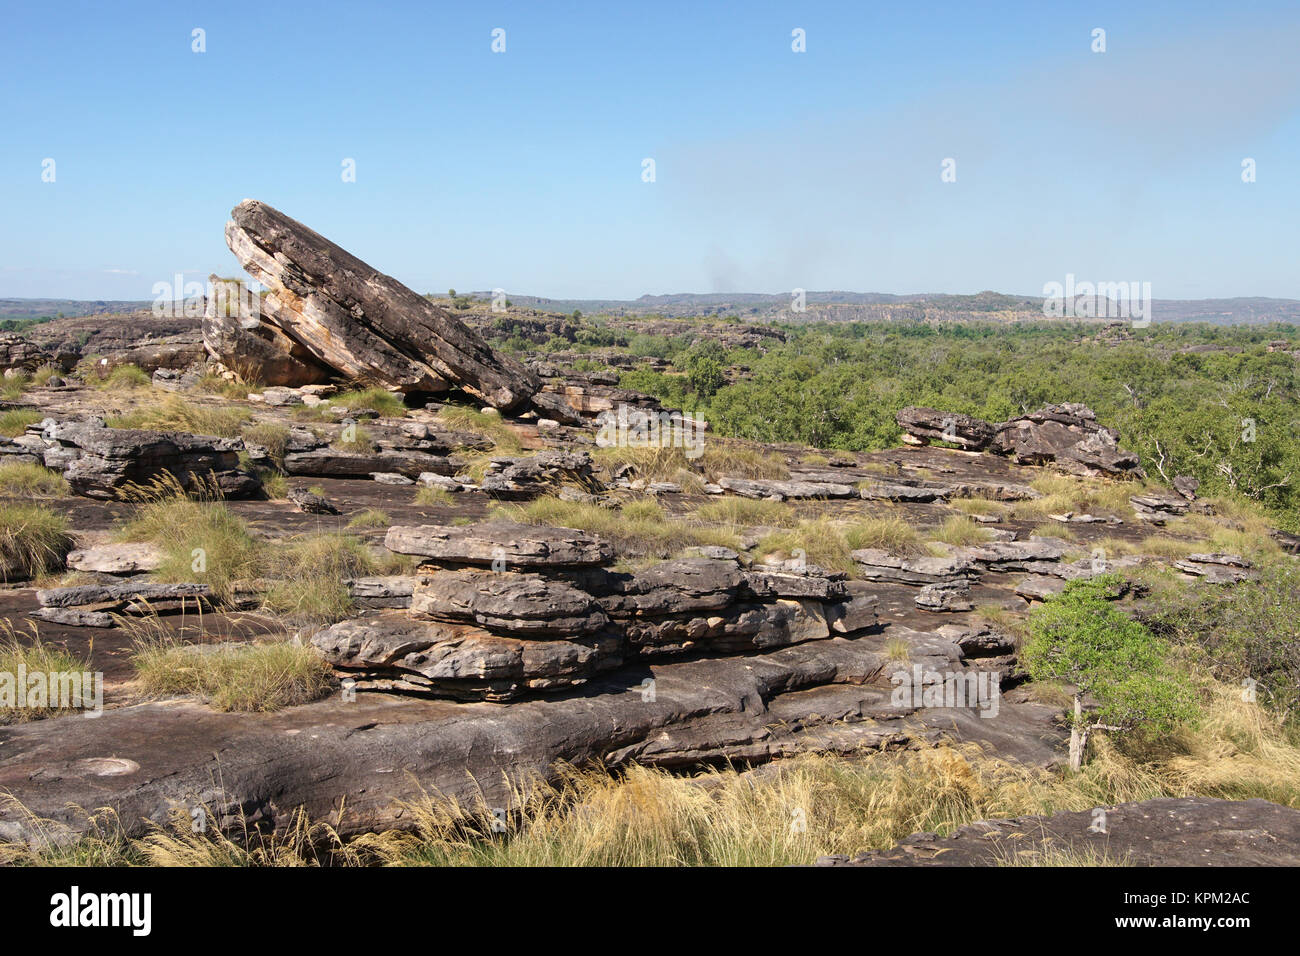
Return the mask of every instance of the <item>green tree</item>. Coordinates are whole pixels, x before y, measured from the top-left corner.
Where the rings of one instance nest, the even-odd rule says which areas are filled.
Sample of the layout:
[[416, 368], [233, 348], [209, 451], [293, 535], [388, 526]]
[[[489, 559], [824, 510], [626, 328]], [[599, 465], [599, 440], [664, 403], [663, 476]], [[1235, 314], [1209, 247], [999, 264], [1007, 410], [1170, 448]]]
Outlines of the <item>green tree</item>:
[[[1097, 730], [1155, 735], [1195, 718], [1197, 711], [1194, 695], [1186, 674], [1175, 663], [1172, 646], [1118, 609], [1111, 601], [1124, 585], [1120, 576], [1109, 574], [1069, 583], [1062, 594], [1032, 611], [1027, 626], [1029, 635], [1021, 650], [1021, 660], [1033, 680], [1062, 682], [1074, 686], [1070, 749], [1070, 769], [1080, 769], [1090, 733]], [[1083, 702], [1089, 696], [1098, 705], [1085, 713]]]

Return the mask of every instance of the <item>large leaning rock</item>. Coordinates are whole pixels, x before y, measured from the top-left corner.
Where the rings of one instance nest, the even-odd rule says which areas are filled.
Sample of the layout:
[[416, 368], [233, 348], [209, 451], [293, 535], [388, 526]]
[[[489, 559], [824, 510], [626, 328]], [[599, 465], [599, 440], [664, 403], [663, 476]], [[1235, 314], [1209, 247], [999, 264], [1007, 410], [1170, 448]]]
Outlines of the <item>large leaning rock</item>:
[[[297, 387], [327, 382], [333, 374], [331, 369], [319, 363], [309, 351], [274, 325], [260, 321], [256, 315], [244, 314], [236, 297], [242, 291], [235, 287], [230, 296], [209, 298], [202, 326], [203, 346], [209, 354], [247, 381], [273, 386]], [[237, 285], [210, 276], [210, 283], [217, 289]]]
[[235, 207], [226, 229], [227, 244], [246, 270], [269, 290], [261, 298], [259, 316], [240, 316], [274, 327], [289, 341], [282, 341], [270, 330], [263, 338], [292, 355], [292, 342], [314, 361], [350, 379], [401, 391], [441, 393], [457, 386], [504, 411], [523, 407], [541, 384], [521, 363], [492, 349], [483, 338], [445, 310], [347, 252], [321, 235], [262, 202], [247, 199]]

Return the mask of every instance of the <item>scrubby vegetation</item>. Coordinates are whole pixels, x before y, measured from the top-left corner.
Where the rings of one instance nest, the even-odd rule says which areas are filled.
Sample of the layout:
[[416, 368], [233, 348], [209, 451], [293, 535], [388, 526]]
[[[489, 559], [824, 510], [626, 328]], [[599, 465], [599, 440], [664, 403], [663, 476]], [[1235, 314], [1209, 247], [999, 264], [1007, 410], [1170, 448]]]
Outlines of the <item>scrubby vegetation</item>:
[[[88, 662], [75, 657], [63, 648], [43, 642], [34, 623], [26, 631], [20, 632], [8, 620], [0, 622], [0, 675], [10, 675], [15, 682], [20, 674], [81, 674], [91, 671]], [[29, 702], [20, 707], [13, 703], [0, 708], [0, 725], [56, 716], [71, 712], [71, 709], [51, 706], [48, 697], [44, 705]], [[82, 693], [88, 693], [89, 689], [85, 688]]]
[[223, 711], [267, 712], [317, 699], [327, 692], [333, 681], [327, 664], [308, 646], [283, 640], [248, 643], [186, 644], [172, 637], [164, 628], [135, 639], [132, 660], [145, 693], [163, 696], [198, 695], [214, 708]]
[[45, 506], [23, 503], [12, 502], [0, 504], [0, 582], [29, 579], [59, 568], [72, 544], [67, 517]]
[[0, 413], [0, 436], [12, 438], [23, 434], [28, 426], [41, 421], [44, 416], [41, 412], [35, 409], [11, 409]]
[[649, 353], [672, 359], [687, 375], [638, 370], [623, 374], [621, 383], [702, 415], [718, 433], [769, 442], [801, 442], [821, 448], [872, 450], [898, 445], [900, 431], [893, 417], [902, 405], [930, 406], [997, 422], [1053, 402], [1084, 402], [1121, 434], [1122, 445], [1137, 452], [1154, 480], [1166, 481], [1179, 473], [1200, 479], [1205, 494], [1252, 499], [1291, 530], [1300, 530], [1300, 415], [1300, 369], [1287, 351], [1268, 352], [1268, 341], [1291, 338], [1290, 326], [1213, 326], [1191, 323], [1122, 330], [1115, 337], [1099, 334], [1099, 326], [1063, 323], [1015, 324], [897, 322], [814, 324], [787, 328], [787, 341], [759, 354], [738, 349], [723, 356], [725, 364], [747, 364], [752, 374], [707, 396], [692, 389], [680, 339]]
[[60, 474], [39, 464], [28, 462], [2, 462], [0, 466], [0, 496], [20, 498], [55, 498], [67, 496], [70, 491], [68, 483]]
[[168, 395], [160, 403], [141, 406], [121, 415], [105, 418], [105, 425], [116, 428], [132, 428], [162, 431], [177, 431], [221, 437], [238, 437], [251, 414], [243, 408], [205, 405], [190, 401], [179, 395]]

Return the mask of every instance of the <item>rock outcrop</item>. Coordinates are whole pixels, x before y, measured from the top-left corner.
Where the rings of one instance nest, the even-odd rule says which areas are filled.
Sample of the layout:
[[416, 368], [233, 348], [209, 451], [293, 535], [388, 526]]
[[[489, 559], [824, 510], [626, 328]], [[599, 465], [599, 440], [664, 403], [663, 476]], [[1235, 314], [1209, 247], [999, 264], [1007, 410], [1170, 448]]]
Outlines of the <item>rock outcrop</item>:
[[913, 444], [926, 444], [934, 440], [946, 441], [971, 451], [988, 451], [1011, 457], [1019, 464], [1051, 464], [1068, 473], [1091, 477], [1144, 477], [1138, 456], [1118, 447], [1118, 431], [1100, 425], [1091, 409], [1077, 402], [1045, 406], [1039, 410], [995, 425], [969, 416], [910, 406], [900, 409], [895, 418], [905, 433], [905, 439]]
[[252, 498], [262, 493], [260, 480], [239, 468], [240, 440], [181, 433], [109, 428], [100, 419], [60, 422], [49, 418], [42, 423], [42, 461], [47, 467], [61, 472], [76, 494], [103, 499], [119, 497], [133, 485], [147, 485], [168, 475], [190, 490], [214, 483], [225, 498]]
[[[442, 393], [457, 387], [502, 410], [522, 409], [541, 385], [535, 376], [517, 361], [492, 349], [483, 338], [447, 311], [365, 263], [321, 235], [262, 202], [247, 199], [235, 207], [226, 229], [227, 244], [249, 274], [269, 290], [260, 297], [259, 315], [239, 315], [238, 331], [225, 317], [214, 317], [208, 337], [217, 349], [233, 338], [237, 351], [245, 347], [269, 353], [262, 360], [264, 369], [275, 368], [275, 361], [306, 360], [356, 382], [373, 384], [404, 392]], [[245, 336], [254, 336], [267, 347], [255, 345]], [[294, 382], [268, 380], [265, 384], [290, 384]]]
[[631, 661], [698, 652], [727, 656], [859, 635], [876, 626], [876, 598], [844, 575], [809, 566], [763, 565], [743, 567], [735, 553], [674, 559], [631, 572], [612, 570], [613, 548], [596, 537], [576, 530], [494, 522], [475, 526], [393, 527], [385, 538], [389, 550], [426, 558], [404, 602], [403, 586], [377, 582], [362, 586], [395, 609], [335, 624], [313, 636], [313, 643], [339, 671], [363, 689], [416, 691], [461, 699], [514, 700], [531, 692], [574, 687]]
[[1085, 476], [1139, 477], [1143, 475], [1138, 456], [1118, 447], [1118, 431], [1097, 424], [1095, 413], [1081, 403], [1047, 405], [1040, 410], [1000, 424], [990, 446], [994, 452], [1011, 456], [1020, 464], [1052, 464], [1069, 473]]
[[12, 369], [28, 372], [33, 371], [39, 367], [53, 362], [53, 356], [40, 346], [18, 334], [10, 332], [0, 332], [0, 372], [6, 372]]

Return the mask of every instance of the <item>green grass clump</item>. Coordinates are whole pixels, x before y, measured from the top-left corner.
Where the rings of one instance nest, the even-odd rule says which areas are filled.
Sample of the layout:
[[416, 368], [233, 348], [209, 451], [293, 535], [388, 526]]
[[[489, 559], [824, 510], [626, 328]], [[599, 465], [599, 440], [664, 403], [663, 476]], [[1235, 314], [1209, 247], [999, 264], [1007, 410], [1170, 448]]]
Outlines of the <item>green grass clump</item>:
[[331, 397], [328, 401], [329, 405], [346, 408], [350, 411], [358, 411], [371, 408], [386, 417], [403, 417], [408, 409], [400, 396], [381, 388], [373, 387], [362, 390], [347, 391]]
[[215, 598], [222, 599], [231, 596], [235, 582], [259, 577], [265, 564], [266, 544], [254, 537], [246, 523], [228, 509], [216, 493], [209, 493], [205, 501], [189, 497], [174, 479], [163, 479], [152, 486], [135, 490], [133, 496], [139, 503], [135, 514], [118, 533], [121, 541], [149, 541], [158, 545], [164, 557], [156, 574], [163, 581], [207, 583]]
[[797, 525], [798, 517], [796, 510], [789, 505], [779, 502], [730, 496], [724, 496], [700, 506], [694, 513], [700, 521], [739, 526], [766, 526], [781, 527]]
[[186, 645], [159, 629], [149, 636], [137, 637], [132, 655], [132, 661], [145, 693], [158, 696], [197, 695], [218, 711], [267, 712], [312, 701], [326, 694], [333, 683], [330, 668], [311, 646], [286, 642], [263, 642], [212, 646]]
[[367, 529], [380, 528], [386, 528], [392, 525], [392, 519], [387, 513], [380, 509], [368, 508], [352, 516], [346, 527]]
[[175, 394], [168, 396], [159, 404], [138, 408], [124, 414], [107, 418], [105, 422], [109, 427], [116, 428], [187, 432], [192, 434], [231, 438], [238, 437], [250, 416], [246, 410], [232, 407], [218, 407], [195, 404]]
[[415, 493], [414, 503], [423, 506], [451, 506], [455, 500], [451, 492], [443, 488], [422, 486], [417, 489]]
[[857, 521], [845, 529], [844, 535], [850, 550], [867, 549], [880, 549], [899, 556], [910, 556], [922, 554], [926, 551], [923, 537], [911, 524], [896, 516], [881, 518], [866, 518]]
[[25, 373], [21, 372], [10, 376], [0, 378], [0, 398], [10, 401], [18, 400], [25, 392], [31, 384], [31, 378]]
[[150, 386], [152, 382], [150, 375], [135, 364], [107, 365], [102, 363], [99, 356], [88, 356], [78, 363], [73, 373], [91, 387], [104, 390], [130, 390]]
[[72, 543], [67, 516], [39, 505], [13, 502], [0, 504], [0, 582], [32, 579], [44, 573], [61, 568]]
[[807, 564], [819, 566], [826, 569], [854, 574], [856, 569], [850, 554], [851, 549], [843, 528], [827, 517], [813, 520], [800, 521], [799, 526], [767, 534], [759, 543], [757, 551], [763, 558], [785, 560], [802, 558]]
[[[12, 675], [16, 681], [21, 668], [27, 675], [83, 674], [91, 670], [89, 662], [75, 657], [62, 648], [43, 643], [34, 624], [26, 634], [18, 632], [8, 620], [0, 621], [0, 675]], [[46, 706], [0, 707], [0, 725], [21, 722], [75, 712], [76, 708]], [[90, 693], [91, 688], [83, 688], [83, 693]]]
[[43, 413], [34, 409], [12, 409], [0, 413], [0, 436], [11, 438], [21, 435], [25, 432], [28, 426], [41, 421], [45, 417]]
[[38, 368], [32, 375], [31, 382], [32, 386], [42, 387], [46, 386], [53, 377], [63, 374], [59, 368], [50, 364], [45, 364]]
[[929, 532], [930, 539], [954, 546], [972, 546], [984, 543], [991, 539], [992, 535], [987, 529], [964, 516], [954, 515], [945, 520], [943, 524]]
[[390, 569], [381, 565], [362, 540], [353, 535], [331, 532], [320, 532], [295, 538], [269, 556], [271, 576], [276, 579], [266, 594], [265, 605], [268, 610], [299, 620], [314, 623], [331, 623], [349, 616], [355, 607], [345, 580], [351, 578], [379, 573]]
[[269, 457], [280, 467], [283, 463], [289, 432], [289, 427], [277, 423], [267, 422], [258, 422], [242, 427], [241, 436], [245, 443], [264, 447]]
[[656, 501], [638, 500], [616, 509], [588, 503], [566, 501], [555, 497], [541, 497], [525, 504], [499, 506], [493, 510], [494, 515], [521, 522], [575, 528], [588, 531], [605, 538], [631, 553], [666, 557], [686, 546], [699, 545], [717, 545], [738, 549], [739, 543], [733, 530], [728, 528], [710, 528], [695, 521], [669, 516]]
[[56, 498], [67, 497], [70, 493], [68, 482], [58, 473], [39, 464], [28, 462], [0, 462], [0, 495], [18, 498]]
[[448, 428], [480, 435], [492, 441], [495, 446], [492, 455], [513, 455], [522, 452], [522, 444], [516, 432], [497, 414], [487, 413], [467, 406], [445, 405], [438, 412], [439, 421]]

